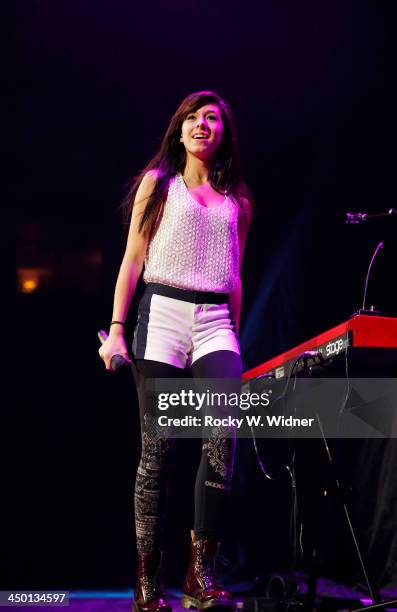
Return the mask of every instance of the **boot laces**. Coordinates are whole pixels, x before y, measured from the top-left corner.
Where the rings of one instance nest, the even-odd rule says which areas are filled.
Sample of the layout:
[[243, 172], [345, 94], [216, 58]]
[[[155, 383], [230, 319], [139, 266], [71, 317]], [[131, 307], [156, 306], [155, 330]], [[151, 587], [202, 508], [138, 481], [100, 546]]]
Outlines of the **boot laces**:
[[225, 567], [229, 565], [227, 558], [223, 556], [219, 553], [219, 546], [217, 552], [217, 553], [211, 557], [205, 562], [203, 554], [202, 559], [197, 568], [206, 590], [210, 588], [221, 588], [221, 585], [217, 577], [221, 567]]
[[140, 580], [141, 587], [145, 597], [144, 597], [146, 601], [161, 597], [163, 589], [160, 580], [160, 567], [154, 575], [150, 577], [146, 575], [141, 577]]

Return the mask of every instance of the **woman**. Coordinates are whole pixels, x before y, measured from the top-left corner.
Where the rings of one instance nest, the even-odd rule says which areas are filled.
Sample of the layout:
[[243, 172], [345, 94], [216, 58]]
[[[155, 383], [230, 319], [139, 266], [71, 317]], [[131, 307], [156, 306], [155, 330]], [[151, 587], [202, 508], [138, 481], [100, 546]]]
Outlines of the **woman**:
[[[151, 398], [146, 395], [145, 382], [147, 378], [169, 378], [182, 376], [185, 368], [190, 367], [192, 377], [241, 379], [241, 361], [237, 336], [241, 305], [240, 269], [251, 215], [252, 198], [241, 176], [234, 125], [229, 107], [216, 93], [202, 91], [190, 95], [180, 105], [171, 121], [159, 151], [134, 183], [126, 200], [131, 213], [129, 235], [115, 290], [113, 315], [108, 339], [98, 352], [109, 370], [113, 354], [128, 355], [123, 336], [124, 324], [130, 303], [143, 268], [146, 290], [139, 306], [138, 319], [133, 341], [134, 369], [140, 406], [142, 435], [142, 454], [137, 473], [135, 489], [135, 518], [138, 553], [137, 584], [134, 605], [137, 612], [170, 611], [170, 606], [163, 594], [160, 579], [162, 559], [161, 544], [162, 525], [173, 441], [162, 434], [161, 429], [149, 421], [148, 408]], [[232, 607], [234, 602], [214, 576], [214, 562], [218, 549], [222, 511], [230, 488], [236, 437], [218, 427], [202, 445], [202, 454], [195, 485], [195, 516], [189, 569], [184, 583], [182, 605], [187, 608]]]

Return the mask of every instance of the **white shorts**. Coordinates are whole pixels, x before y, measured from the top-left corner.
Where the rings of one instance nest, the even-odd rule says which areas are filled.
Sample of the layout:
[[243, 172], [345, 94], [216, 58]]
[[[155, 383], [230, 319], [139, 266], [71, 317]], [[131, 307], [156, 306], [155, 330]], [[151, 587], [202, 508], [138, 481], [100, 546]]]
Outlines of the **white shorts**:
[[228, 295], [210, 292], [197, 292], [149, 282], [138, 308], [138, 319], [134, 334], [132, 349], [136, 359], [144, 359], [162, 362], [181, 368], [189, 366], [202, 356], [215, 351], [226, 350], [240, 353], [234, 322], [228, 305]]

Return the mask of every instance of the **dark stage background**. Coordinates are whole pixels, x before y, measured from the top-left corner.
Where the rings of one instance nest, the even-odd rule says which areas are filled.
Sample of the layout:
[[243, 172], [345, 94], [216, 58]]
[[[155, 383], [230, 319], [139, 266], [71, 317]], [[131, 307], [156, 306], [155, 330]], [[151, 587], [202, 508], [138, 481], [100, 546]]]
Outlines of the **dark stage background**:
[[[15, 137], [17, 156], [16, 207], [18, 217], [16, 325], [4, 324], [8, 339], [6, 381], [17, 363], [17, 377], [5, 409], [4, 441], [8, 443], [5, 465], [8, 515], [4, 518], [2, 587], [131, 587], [134, 573], [134, 536], [132, 520], [132, 494], [139, 444], [136, 397], [129, 374], [108, 375], [97, 356], [96, 331], [109, 323], [114, 285], [125, 242], [118, 208], [127, 179], [138, 173], [155, 151], [178, 102], [191, 91], [210, 87], [225, 97], [235, 111], [246, 178], [256, 198], [256, 214], [249, 239], [243, 274], [245, 291], [241, 343], [247, 369], [348, 318], [361, 304], [366, 269], [378, 240], [386, 242], [375, 265], [368, 298], [386, 314], [396, 314], [396, 223], [392, 220], [357, 226], [344, 225], [345, 211], [384, 212], [396, 202], [393, 84], [392, 3], [339, 1], [267, 2], [203, 1], [84, 2], [20, 0], [17, 4], [17, 126]], [[288, 479], [267, 483], [258, 472], [250, 442], [239, 447], [235, 489], [225, 525], [230, 578], [252, 578], [256, 573], [288, 569], [288, 526], [290, 503]], [[364, 549], [370, 552], [371, 575], [378, 584], [397, 584], [396, 541], [374, 539], [374, 528], [382, 532], [383, 507], [389, 518], [397, 515], [396, 494], [390, 482], [387, 500], [380, 496], [390, 477], [384, 466], [396, 464], [396, 447], [391, 443], [360, 464], [371, 482], [368, 489], [361, 490], [354, 512], [358, 521], [364, 504], [368, 511], [361, 529]], [[200, 449], [186, 445], [174, 479], [167, 532], [169, 581], [179, 582], [186, 562], [195, 462]], [[337, 509], [328, 512], [324, 573], [347, 582], [362, 581]], [[306, 485], [310, 480], [316, 449], [309, 443], [302, 448]], [[129, 339], [134, 325], [135, 305], [130, 311]], [[307, 501], [308, 515], [320, 512]], [[185, 453], [195, 455], [189, 464]], [[307, 558], [299, 566], [307, 569]]]

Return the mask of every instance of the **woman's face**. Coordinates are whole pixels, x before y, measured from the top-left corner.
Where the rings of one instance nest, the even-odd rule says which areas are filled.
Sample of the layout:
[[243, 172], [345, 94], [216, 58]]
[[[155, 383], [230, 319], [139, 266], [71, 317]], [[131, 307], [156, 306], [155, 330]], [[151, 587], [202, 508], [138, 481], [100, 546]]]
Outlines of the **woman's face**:
[[188, 114], [182, 124], [181, 135], [180, 141], [184, 144], [187, 152], [204, 160], [208, 160], [213, 156], [222, 140], [223, 130], [223, 123], [220, 108], [215, 104], [206, 104], [195, 111]]

